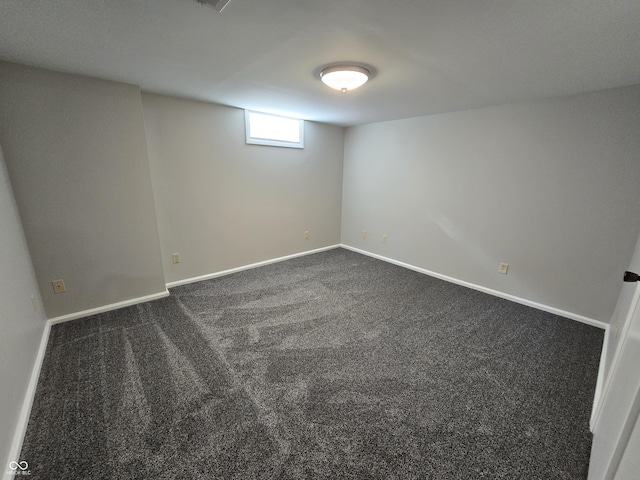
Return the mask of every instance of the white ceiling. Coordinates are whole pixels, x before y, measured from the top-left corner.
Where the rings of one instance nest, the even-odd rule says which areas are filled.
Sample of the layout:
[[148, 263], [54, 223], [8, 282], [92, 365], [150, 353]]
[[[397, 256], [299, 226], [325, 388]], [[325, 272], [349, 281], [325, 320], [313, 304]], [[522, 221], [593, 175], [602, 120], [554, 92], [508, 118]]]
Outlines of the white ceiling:
[[[640, 0], [231, 0], [221, 14], [192, 0], [0, 0], [0, 55], [1, 59], [139, 85], [144, 90], [289, 115], [340, 125], [350, 125], [432, 114], [635, 84], [640, 84]], [[317, 80], [321, 66], [348, 60], [372, 67], [376, 76], [361, 89], [344, 94], [330, 89]]]

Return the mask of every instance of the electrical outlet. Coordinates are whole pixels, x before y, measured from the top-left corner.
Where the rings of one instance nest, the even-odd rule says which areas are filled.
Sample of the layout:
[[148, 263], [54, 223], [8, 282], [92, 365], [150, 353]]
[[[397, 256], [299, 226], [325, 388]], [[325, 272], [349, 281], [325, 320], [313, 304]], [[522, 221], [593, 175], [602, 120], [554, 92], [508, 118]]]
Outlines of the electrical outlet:
[[386, 245], [387, 241], [387, 235], [382, 235], [382, 243], [385, 243]]
[[499, 273], [506, 275], [508, 274], [509, 263], [501, 263], [499, 267]]
[[180, 253], [174, 253], [171, 255], [173, 264], [177, 264], [181, 262], [181, 260]]
[[33, 309], [33, 310], [37, 312], [38, 308], [38, 304], [35, 293], [30, 297]]
[[362, 232], [362, 238], [365, 239], [367, 238], [367, 232], [368, 231], [364, 230]]
[[55, 280], [51, 282], [53, 287], [54, 293], [58, 294], [66, 292], [66, 288], [63, 279], [58, 279], [60, 280]]
[[305, 231], [304, 234], [304, 239], [309, 239], [310, 237], [310, 233], [309, 231]]

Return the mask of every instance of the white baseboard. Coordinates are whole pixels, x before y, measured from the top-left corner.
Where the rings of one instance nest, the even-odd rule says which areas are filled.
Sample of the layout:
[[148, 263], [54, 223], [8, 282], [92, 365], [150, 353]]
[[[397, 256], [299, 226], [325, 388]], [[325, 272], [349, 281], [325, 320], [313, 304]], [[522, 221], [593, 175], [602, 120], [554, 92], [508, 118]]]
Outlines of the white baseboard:
[[242, 266], [226, 270], [204, 275], [171, 282], [166, 284], [167, 288], [171, 288], [183, 285], [202, 281], [220, 277], [247, 270], [300, 257], [334, 249], [341, 247], [341, 245], [339, 244], [329, 246], [280, 257]]
[[606, 330], [609, 325], [604, 322], [560, 309], [492, 289], [448, 276], [419, 267], [399, 261], [373, 253], [343, 244], [340, 247], [365, 255], [421, 273], [453, 283], [460, 285], [521, 304], [540, 310], [567, 318]]
[[609, 330], [610, 325], [604, 322], [536, 302], [492, 289], [434, 272], [386, 257], [343, 244], [340, 247], [368, 256], [431, 276], [456, 284], [460, 285], [521, 304], [567, 318], [599, 328], [604, 329], [605, 332], [601, 354], [592, 410], [590, 418], [590, 429], [593, 431], [599, 412], [605, 378], [604, 378]]
[[165, 288], [165, 291], [141, 297], [131, 299], [103, 306], [74, 313], [48, 319], [48, 325], [53, 325], [73, 320], [118, 309], [158, 299], [169, 296], [169, 292]]
[[[20, 461], [19, 457], [22, 447], [32, 407], [41, 370], [45, 355], [51, 328], [53, 325], [129, 306], [165, 297], [170, 293], [166, 290], [159, 293], [136, 298], [75, 313], [53, 318], [47, 320], [42, 336], [39, 347], [18, 420], [13, 439], [8, 461]], [[16, 475], [9, 470], [8, 465], [4, 472], [3, 480], [15, 480]]]
[[20, 411], [17, 424], [15, 430], [7, 464], [5, 466], [5, 472], [3, 478], [5, 480], [14, 480], [17, 476], [8, 469], [9, 462], [23, 460], [19, 458], [22, 448], [24, 438], [28, 424], [39, 378], [41, 369], [44, 359], [48, 342], [50, 330], [50, 325], [48, 321], [45, 325], [36, 357], [25, 395], [22, 407]]
[[[167, 288], [178, 286], [219, 277], [246, 270], [340, 247], [409, 269], [502, 298], [597, 327], [605, 329], [605, 337], [590, 424], [592, 430], [596, 413], [599, 405], [604, 377], [604, 360], [606, 356], [606, 350], [608, 330], [609, 325], [603, 322], [518, 297], [447, 276], [386, 257], [343, 244], [330, 246], [268, 260], [206, 275], [168, 283]], [[170, 292], [166, 291], [146, 296], [49, 319], [45, 326], [16, 429], [9, 458], [18, 461], [27, 427], [45, 354], [51, 327], [56, 324], [89, 316], [161, 298], [168, 296]], [[14, 480], [15, 474], [5, 471], [3, 480]]]
[[[18, 461], [27, 427], [46, 350], [50, 332], [52, 326], [61, 323], [105, 312], [162, 298], [170, 295], [169, 290], [116, 303], [48, 319], [45, 326], [27, 389], [14, 434], [12, 445], [7, 462]], [[340, 247], [339, 244], [268, 260], [202, 276], [170, 283], [166, 287], [171, 287], [218, 277], [245, 270], [291, 259]], [[15, 480], [15, 476], [7, 467], [3, 476], [3, 480]]]

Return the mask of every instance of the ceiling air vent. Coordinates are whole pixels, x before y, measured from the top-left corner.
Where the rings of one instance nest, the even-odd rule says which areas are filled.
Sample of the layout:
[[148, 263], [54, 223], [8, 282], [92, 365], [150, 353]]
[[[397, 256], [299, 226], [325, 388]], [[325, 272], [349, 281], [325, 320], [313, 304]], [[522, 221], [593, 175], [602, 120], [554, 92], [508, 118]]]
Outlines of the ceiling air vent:
[[230, 0], [195, 0], [199, 3], [203, 5], [209, 6], [215, 9], [220, 12], [222, 11], [224, 7], [228, 4]]

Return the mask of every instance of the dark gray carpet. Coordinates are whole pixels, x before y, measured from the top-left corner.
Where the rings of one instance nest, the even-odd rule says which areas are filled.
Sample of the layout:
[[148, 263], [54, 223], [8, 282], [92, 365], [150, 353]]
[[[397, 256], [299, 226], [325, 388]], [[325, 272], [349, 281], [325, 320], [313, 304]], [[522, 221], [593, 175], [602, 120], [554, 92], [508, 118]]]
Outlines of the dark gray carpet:
[[34, 479], [304, 479], [479, 479], [586, 479], [591, 440], [588, 424], [603, 337], [601, 330], [445, 282], [342, 249], [337, 249], [171, 290], [170, 298], [53, 326], [21, 457], [28, 462]]

